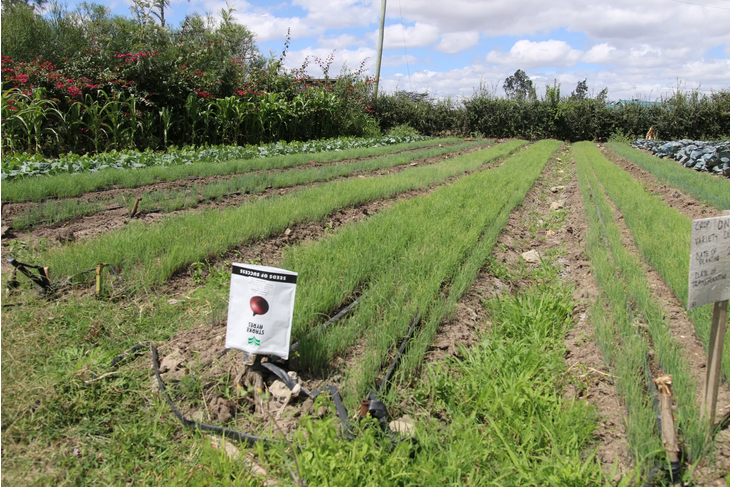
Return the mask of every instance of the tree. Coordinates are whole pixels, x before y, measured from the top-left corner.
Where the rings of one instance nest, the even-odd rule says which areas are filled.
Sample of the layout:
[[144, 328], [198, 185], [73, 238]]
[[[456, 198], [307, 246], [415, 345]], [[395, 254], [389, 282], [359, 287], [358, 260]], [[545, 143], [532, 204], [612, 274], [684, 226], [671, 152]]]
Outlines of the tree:
[[532, 101], [536, 99], [536, 92], [532, 80], [527, 76], [525, 72], [520, 69], [518, 69], [514, 74], [506, 79], [503, 85], [507, 98], [520, 101], [524, 101], [528, 99]]
[[578, 81], [575, 91], [572, 92], [570, 98], [574, 101], [581, 101], [587, 98], [588, 94], [587, 79], [582, 80], [584, 81]]
[[555, 79], [552, 88], [550, 85], [546, 85], [545, 97], [544, 98], [545, 101], [555, 105], [561, 102], [560, 86], [557, 82]]

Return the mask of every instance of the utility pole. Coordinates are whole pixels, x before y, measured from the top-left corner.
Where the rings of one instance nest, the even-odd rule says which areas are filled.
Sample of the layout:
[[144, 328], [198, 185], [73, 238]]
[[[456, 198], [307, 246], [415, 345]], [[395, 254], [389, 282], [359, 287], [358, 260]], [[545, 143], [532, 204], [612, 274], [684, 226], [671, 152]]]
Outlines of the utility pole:
[[386, 8], [386, 0], [381, 0], [381, 10], [380, 21], [379, 36], [377, 52], [376, 67], [375, 77], [374, 84], [373, 99], [377, 99], [378, 91], [381, 65], [383, 45], [384, 33], [384, 28]]

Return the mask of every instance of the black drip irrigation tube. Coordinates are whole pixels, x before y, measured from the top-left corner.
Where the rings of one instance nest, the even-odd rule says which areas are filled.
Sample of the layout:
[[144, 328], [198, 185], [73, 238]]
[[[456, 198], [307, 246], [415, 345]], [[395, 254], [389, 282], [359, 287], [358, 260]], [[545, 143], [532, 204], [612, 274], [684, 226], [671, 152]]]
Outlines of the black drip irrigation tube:
[[[352, 309], [358, 305], [361, 300], [366, 294], [363, 294], [343, 309], [312, 332], [305, 336], [303, 340], [305, 340], [314, 335], [320, 334], [325, 328], [334, 323], [340, 319], [348, 314]], [[290, 352], [296, 351], [300, 345], [300, 340], [290, 346]]]
[[[48, 267], [45, 267], [21, 262], [12, 257], [5, 260], [14, 267], [14, 271], [20, 272], [30, 279], [33, 284], [39, 288], [41, 296], [48, 297], [68, 286], [76, 277], [96, 271], [97, 267], [87, 269], [62, 279], [55, 284], [51, 282], [48, 271]], [[122, 288], [120, 295], [125, 295], [129, 301], [128, 288], [124, 286], [124, 282], [112, 264], [99, 264], [105, 267], [109, 267]], [[7, 286], [13, 288], [18, 287], [19, 284], [13, 276]], [[30, 270], [35, 270], [38, 275], [34, 275]]]
[[[41, 266], [23, 263], [11, 257], [5, 260], [12, 265], [15, 272], [20, 272], [33, 282], [37, 286], [40, 288], [40, 292], [42, 296], [45, 296], [56, 291], [57, 287], [52, 285], [48, 274], [48, 268]], [[8, 284], [9, 287], [17, 287], [19, 284], [13, 274], [13, 276]], [[38, 275], [33, 274], [30, 270], [35, 270]]]
[[[266, 444], [276, 444], [278, 441], [192, 420], [186, 417], [175, 404], [169, 394], [160, 373], [158, 350], [150, 340], [138, 344], [114, 358], [109, 365], [113, 369], [130, 357], [137, 356], [148, 347], [151, 351], [153, 369], [159, 390], [173, 413], [183, 425], [189, 428], [217, 434], [235, 441], [252, 445], [259, 442]], [[343, 432], [347, 440], [353, 440], [355, 435], [341, 396], [337, 387], [332, 385], [327, 386], [315, 391], [310, 391], [302, 387], [283, 370], [272, 362], [262, 362], [261, 366], [276, 375], [292, 391], [299, 385], [299, 393], [313, 399], [323, 393], [330, 393], [338, 416], [343, 426]], [[388, 434], [393, 448], [401, 439], [388, 427], [386, 405], [378, 400], [377, 396], [372, 390], [369, 394], [369, 400], [363, 401], [361, 408], [360, 420], [369, 414], [377, 419], [383, 431]], [[401, 344], [380, 387], [380, 395], [385, 392], [407, 344], [413, 335], [415, 328], [421, 321], [420, 312], [414, 320], [407, 335]], [[346, 314], [360, 301], [358, 299], [320, 327], [314, 332], [319, 333], [325, 326], [334, 322]], [[411, 437], [410, 441], [417, 446], [411, 452], [411, 458], [418, 449], [418, 441]], [[362, 407], [367, 401], [368, 406], [364, 412]]]

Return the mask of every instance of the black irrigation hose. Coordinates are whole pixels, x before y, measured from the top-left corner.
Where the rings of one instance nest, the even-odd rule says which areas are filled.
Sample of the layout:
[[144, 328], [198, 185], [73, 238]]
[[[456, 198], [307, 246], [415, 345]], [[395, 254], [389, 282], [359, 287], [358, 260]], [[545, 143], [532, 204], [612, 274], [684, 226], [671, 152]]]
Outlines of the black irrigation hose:
[[[120, 363], [130, 357], [136, 356], [149, 345], [152, 355], [152, 363], [159, 390], [164, 397], [170, 408], [183, 425], [193, 429], [219, 434], [235, 441], [252, 445], [258, 442], [263, 442], [269, 444], [278, 443], [274, 440], [244, 433], [213, 425], [203, 423], [186, 418], [173, 402], [167, 391], [159, 370], [159, 360], [158, 351], [152, 342], [147, 341], [138, 344], [114, 358], [110, 365], [111, 369], [117, 367]], [[335, 386], [328, 386], [328, 390], [323, 389], [310, 393], [302, 387], [302, 391], [309, 397], [313, 398], [323, 392], [330, 392], [338, 415], [343, 424], [343, 431], [349, 441], [354, 437], [351, 426], [347, 417], [347, 413], [338, 390]], [[264, 367], [273, 372], [280, 378], [287, 377], [286, 385], [292, 389], [296, 384], [286, 372], [272, 364], [262, 363]]]
[[[349, 313], [361, 300], [365, 295], [363, 294], [350, 304], [344, 308], [334, 316], [321, 325], [315, 330], [305, 336], [305, 340], [312, 335], [321, 333], [326, 327], [334, 323]], [[290, 352], [296, 351], [300, 345], [300, 340], [290, 346]]]
[[157, 380], [159, 390], [166, 400], [170, 408], [178, 419], [186, 426], [193, 429], [215, 433], [236, 441], [252, 445], [258, 442], [275, 443], [275, 441], [265, 438], [259, 437], [217, 426], [211, 425], [188, 419], [182, 413], [176, 406], [167, 392], [164, 382], [161, 377], [158, 362], [158, 352], [156, 347], [151, 343], [149, 343], [152, 353], [152, 360], [154, 373]]
[[345, 436], [348, 440], [352, 440], [354, 438], [354, 434], [348, 418], [347, 411], [343, 404], [341, 396], [338, 389], [334, 386], [330, 385], [328, 388], [334, 402], [337, 414], [343, 426], [343, 431]]
[[[262, 362], [260, 365], [276, 375], [290, 390], [293, 390], [298, 384], [294, 379], [287, 374], [287, 372], [282, 369], [274, 364], [270, 362]], [[313, 398], [317, 397], [322, 391], [315, 391], [310, 393], [305, 387], [301, 387], [301, 392], [308, 397]]]
[[[310, 392], [305, 388], [301, 386], [301, 393], [313, 399], [323, 393], [328, 392], [331, 394], [336, 410], [338, 416], [343, 426], [343, 431], [347, 439], [350, 440], [354, 438], [354, 434], [348, 418], [347, 411], [343, 403], [342, 398], [337, 387], [330, 385], [325, 388]], [[295, 380], [288, 375], [283, 369], [270, 362], [262, 362], [261, 366], [273, 373], [292, 391], [298, 384]]]
[[[129, 357], [136, 356], [148, 345], [152, 353], [152, 361], [154, 374], [160, 391], [172, 411], [182, 424], [192, 429], [215, 433], [233, 440], [251, 445], [258, 442], [275, 443], [277, 441], [187, 419], [177, 407], [169, 395], [159, 370], [159, 361], [158, 350], [152, 342], [147, 341], [138, 344], [114, 358], [109, 367], [114, 368]], [[311, 392], [301, 386], [300, 392], [310, 398], [315, 398], [322, 393], [329, 392], [332, 398], [338, 416], [343, 426], [343, 432], [346, 438], [351, 441], [354, 437], [354, 433], [337, 386], [330, 385], [325, 388]], [[390, 381], [401, 356], [417, 325], [422, 320], [419, 312], [413, 322], [406, 337], [401, 344], [391, 365], [381, 385], [380, 394], [384, 392]], [[263, 362], [261, 365], [281, 379], [291, 391], [299, 384], [282, 369], [271, 362]], [[386, 415], [385, 405], [377, 399], [377, 394], [370, 392], [370, 404], [378, 408]], [[358, 299], [331, 319], [325, 324], [333, 322], [346, 314], [359, 302], [360, 298]], [[386, 423], [384, 430], [392, 434]], [[397, 444], [397, 440], [392, 443]]]
[[[44, 295], [58, 291], [66, 287], [77, 277], [95, 271], [96, 267], [87, 269], [62, 279], [55, 284], [51, 284], [44, 267], [20, 262], [13, 258], [7, 258], [7, 262], [11, 264], [14, 268], [19, 270], [31, 280], [35, 284], [41, 288], [41, 294]], [[129, 301], [128, 287], [124, 287], [124, 282], [112, 264], [104, 264], [110, 268], [122, 288], [120, 294], [124, 294]], [[26, 269], [38, 269], [39, 277], [34, 276]]]
[[407, 335], [401, 344], [387, 373], [380, 387], [378, 394], [380, 397], [384, 394], [398, 364], [400, 358], [407, 344], [413, 335], [415, 328], [421, 321], [421, 316], [419, 312], [411, 325]]
[[184, 425], [192, 429], [215, 433], [233, 440], [251, 445], [257, 442], [264, 442], [268, 444], [276, 443], [276, 441], [216, 426], [203, 423], [186, 418], [176, 406], [170, 397], [166, 389], [164, 382], [161, 377], [158, 364], [159, 358], [157, 349], [152, 342], [146, 341], [138, 344], [114, 358], [109, 366], [112, 368], [118, 367], [119, 363], [130, 357], [139, 356], [140, 352], [149, 347], [152, 353], [152, 363], [159, 390], [175, 415]]
[[121, 362], [131, 356], [136, 356], [138, 351], [143, 350], [147, 345], [151, 345], [151, 342], [143, 342], [138, 344], [126, 351], [114, 358], [110, 364], [110, 368], [114, 368]]

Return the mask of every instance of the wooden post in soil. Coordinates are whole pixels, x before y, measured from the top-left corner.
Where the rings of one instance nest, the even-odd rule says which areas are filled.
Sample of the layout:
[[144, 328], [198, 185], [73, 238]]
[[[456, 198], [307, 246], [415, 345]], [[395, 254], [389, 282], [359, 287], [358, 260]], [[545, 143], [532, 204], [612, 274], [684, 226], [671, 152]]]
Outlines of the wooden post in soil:
[[138, 206], [141, 200], [141, 196], [138, 196], [135, 201], [132, 209], [130, 214], [130, 218], [134, 218], [136, 215], [138, 210]]
[[718, 393], [720, 383], [722, 358], [727, 324], [727, 318], [728, 300], [714, 303], [707, 364], [704, 397], [702, 411], [703, 416], [713, 423], [715, 418]]
[[95, 293], [96, 297], [101, 296], [103, 285], [103, 273], [102, 275], [103, 268], [108, 264], [104, 263], [97, 263], [96, 268], [96, 278]]
[[701, 410], [702, 417], [711, 424], [714, 424], [717, 407], [718, 392], [722, 373], [722, 359], [727, 323], [728, 296], [730, 296], [730, 285], [727, 278], [730, 268], [730, 217], [730, 210], [725, 210], [721, 217], [693, 221], [692, 238], [692, 252], [690, 260], [690, 275], [688, 309], [706, 304], [713, 303], [713, 318], [710, 332], [704, 391]]
[[657, 389], [659, 398], [662, 430], [661, 432], [663, 444], [667, 453], [670, 462], [674, 463], [679, 461], [679, 456], [680, 450], [675, 428], [673, 415], [672, 402], [672, 390], [671, 392], [672, 378], [671, 374], [653, 379]]

